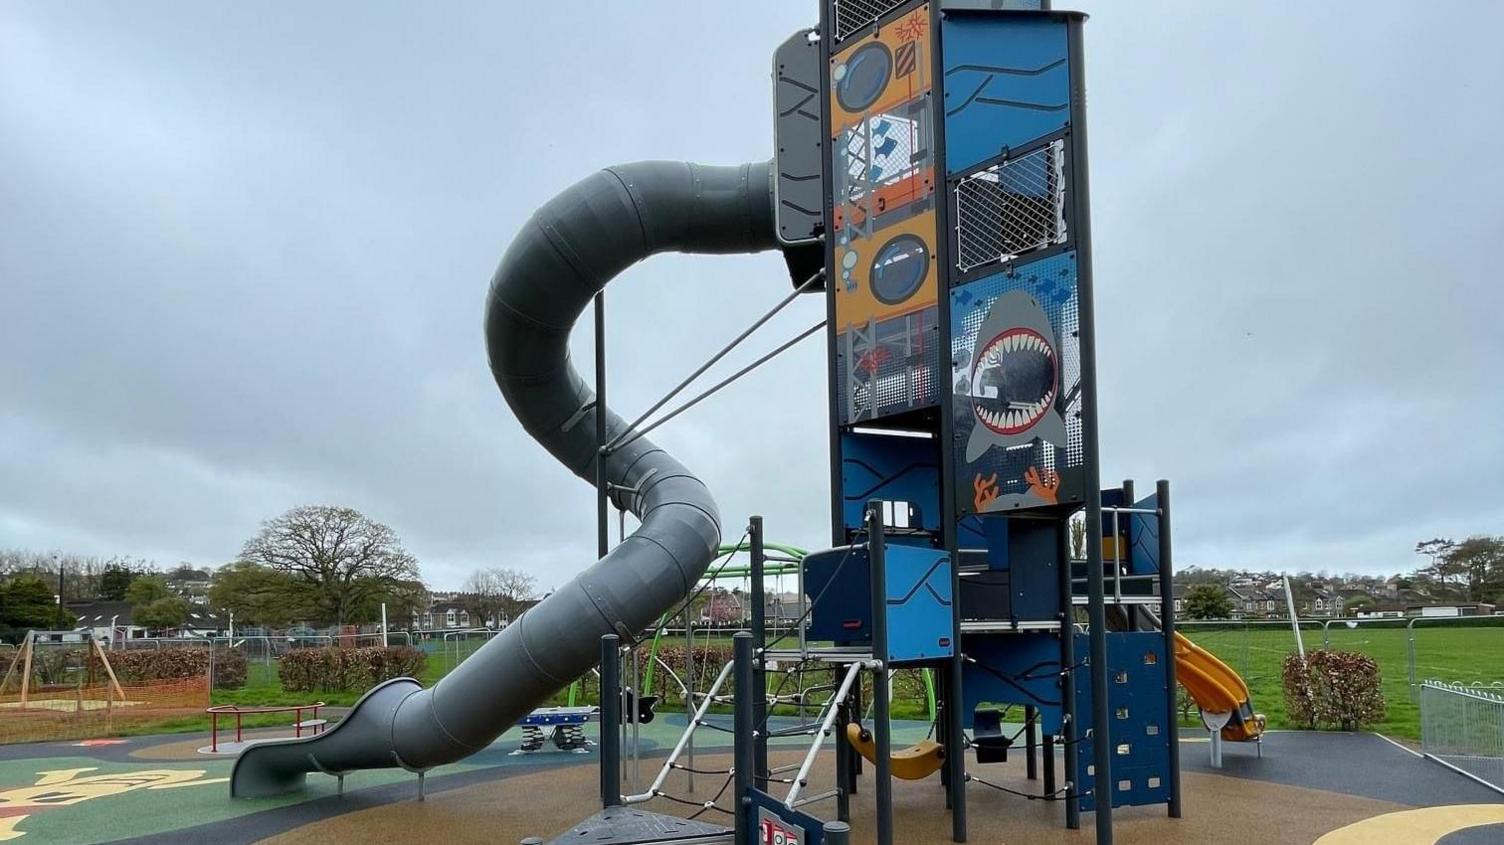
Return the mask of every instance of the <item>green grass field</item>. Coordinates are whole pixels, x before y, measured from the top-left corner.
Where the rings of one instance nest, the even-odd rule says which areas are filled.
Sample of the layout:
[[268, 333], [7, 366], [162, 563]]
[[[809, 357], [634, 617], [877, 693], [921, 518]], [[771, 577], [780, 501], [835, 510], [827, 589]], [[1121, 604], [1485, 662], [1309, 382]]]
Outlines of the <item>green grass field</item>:
[[[1295, 640], [1289, 626], [1276, 623], [1224, 624], [1182, 623], [1181, 631], [1240, 673], [1249, 685], [1255, 709], [1267, 716], [1270, 728], [1292, 728], [1285, 715], [1281, 678], [1284, 657], [1295, 651]], [[1414, 681], [1437, 680], [1490, 683], [1504, 681], [1504, 621], [1504, 617], [1465, 624], [1423, 622], [1414, 631]], [[1379, 663], [1388, 716], [1373, 729], [1398, 737], [1420, 739], [1419, 712], [1410, 674], [1410, 634], [1402, 621], [1349, 627], [1344, 622], [1333, 623], [1328, 634], [1331, 648], [1366, 653]], [[358, 692], [293, 693], [282, 690], [274, 663], [253, 658], [249, 663], [246, 684], [242, 689], [213, 691], [214, 704], [269, 705], [305, 704], [319, 699], [332, 706], [350, 706], [360, 697]], [[478, 639], [442, 647], [429, 655], [422, 682], [433, 683], [484, 644]], [[920, 683], [910, 681], [897, 684], [893, 709], [895, 717], [925, 718], [927, 711]], [[126, 729], [131, 733], [208, 730], [208, 716], [135, 723]], [[680, 696], [661, 671], [656, 683], [669, 700], [659, 710], [678, 710]], [[1320, 625], [1304, 626], [1302, 632], [1307, 650], [1321, 648], [1324, 638]], [[288, 719], [280, 715], [247, 720], [247, 724], [281, 724]], [[577, 703], [590, 703], [595, 699], [589, 683]], [[551, 704], [566, 703], [563, 690]]]
[[[1256, 711], [1266, 714], [1271, 728], [1295, 727], [1286, 720], [1281, 677], [1284, 657], [1296, 650], [1294, 635], [1288, 625], [1257, 623], [1253, 625], [1200, 625], [1188, 623], [1181, 625], [1182, 632], [1240, 673], [1248, 684]], [[1478, 626], [1422, 622], [1414, 630], [1415, 650], [1415, 681], [1440, 680], [1472, 683], [1504, 681], [1504, 620], [1484, 619]], [[1408, 634], [1402, 619], [1397, 623], [1365, 624], [1352, 628], [1339, 621], [1330, 627], [1330, 648], [1367, 654], [1379, 664], [1387, 708], [1387, 720], [1372, 727], [1379, 732], [1412, 739], [1420, 738], [1419, 710], [1410, 679]], [[1301, 633], [1308, 651], [1323, 646], [1323, 633], [1320, 626], [1304, 627]]]

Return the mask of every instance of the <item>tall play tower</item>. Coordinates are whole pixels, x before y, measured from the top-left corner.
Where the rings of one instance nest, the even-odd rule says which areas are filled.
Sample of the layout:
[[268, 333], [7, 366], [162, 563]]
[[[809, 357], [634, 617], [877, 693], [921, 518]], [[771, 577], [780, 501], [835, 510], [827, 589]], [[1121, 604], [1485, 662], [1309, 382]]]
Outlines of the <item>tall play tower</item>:
[[[1081, 13], [1054, 11], [1038, 0], [826, 0], [818, 30], [786, 41], [775, 60], [779, 132], [777, 159], [779, 231], [796, 278], [819, 246], [827, 294], [833, 550], [807, 560], [810, 597], [835, 579], [834, 595], [859, 595], [869, 587], [868, 503], [880, 503], [889, 612], [887, 665], [925, 666], [940, 670], [945, 746], [963, 749], [967, 733], [981, 761], [1004, 758], [1008, 742], [992, 734], [998, 708], [1021, 708], [1043, 738], [1047, 785], [1055, 782], [1053, 745], [1064, 743], [1064, 785], [1044, 796], [1064, 802], [1071, 827], [1083, 811], [1096, 811], [1100, 840], [1111, 838], [1111, 806], [1166, 803], [1178, 814], [1172, 633], [1154, 630], [1138, 606], [1168, 602], [1168, 531], [1160, 532], [1168, 490], [1136, 502], [1131, 483], [1101, 491]], [[850, 647], [872, 642], [873, 615], [816, 603], [811, 634]], [[946, 776], [956, 841], [966, 838], [963, 754], [948, 754]], [[1071, 519], [1083, 511], [1086, 542], [1071, 543]]]

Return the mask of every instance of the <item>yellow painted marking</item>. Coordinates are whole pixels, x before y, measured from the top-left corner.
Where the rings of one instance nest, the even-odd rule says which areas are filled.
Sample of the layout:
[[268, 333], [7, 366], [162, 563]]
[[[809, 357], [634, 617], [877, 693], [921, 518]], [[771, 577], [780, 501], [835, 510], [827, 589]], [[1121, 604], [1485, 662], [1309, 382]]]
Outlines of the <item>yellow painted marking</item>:
[[1482, 825], [1504, 823], [1504, 804], [1475, 804], [1471, 805], [1448, 805], [1415, 809], [1385, 814], [1362, 820], [1330, 832], [1320, 837], [1313, 845], [1372, 845], [1379, 842], [1388, 845], [1432, 845], [1450, 833]]
[[26, 832], [17, 829], [20, 823], [35, 813], [73, 805], [88, 800], [116, 795], [140, 789], [159, 789], [227, 782], [228, 778], [204, 779], [205, 770], [150, 769], [81, 777], [84, 773], [96, 771], [98, 767], [39, 771], [35, 785], [0, 791], [0, 842], [22, 837]]
[[162, 784], [146, 787], [151, 790], [156, 790], [171, 789], [185, 787], [192, 787], [229, 782], [230, 777], [224, 777], [220, 778], [215, 778], [191, 781]]

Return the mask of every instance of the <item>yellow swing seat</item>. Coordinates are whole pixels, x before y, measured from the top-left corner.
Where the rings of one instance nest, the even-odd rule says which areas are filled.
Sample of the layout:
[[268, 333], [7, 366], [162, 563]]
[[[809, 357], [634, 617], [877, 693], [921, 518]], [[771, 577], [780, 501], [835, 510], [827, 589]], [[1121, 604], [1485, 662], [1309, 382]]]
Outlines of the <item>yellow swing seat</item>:
[[[890, 756], [890, 771], [893, 777], [906, 780], [919, 780], [934, 774], [943, 766], [945, 757], [943, 745], [931, 740], [925, 740], [913, 746], [892, 752]], [[846, 739], [868, 762], [876, 763], [876, 751], [875, 740], [871, 733], [854, 722], [846, 726]]]

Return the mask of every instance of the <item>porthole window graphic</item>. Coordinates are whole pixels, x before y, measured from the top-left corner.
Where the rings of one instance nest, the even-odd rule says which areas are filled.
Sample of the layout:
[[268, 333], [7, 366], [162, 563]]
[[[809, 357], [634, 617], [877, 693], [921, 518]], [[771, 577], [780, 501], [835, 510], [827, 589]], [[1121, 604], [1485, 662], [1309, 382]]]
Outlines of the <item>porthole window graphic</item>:
[[846, 62], [836, 67], [833, 72], [836, 83], [836, 95], [838, 103], [848, 112], [859, 113], [875, 102], [885, 89], [890, 78], [893, 62], [891, 53], [886, 46], [879, 42], [873, 42], [858, 48]]
[[930, 257], [928, 247], [920, 237], [910, 234], [904, 234], [891, 239], [878, 250], [871, 265], [871, 287], [874, 297], [884, 304], [897, 304], [909, 298], [916, 292], [926, 276]]

